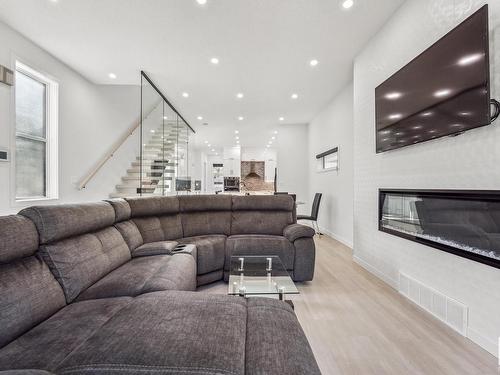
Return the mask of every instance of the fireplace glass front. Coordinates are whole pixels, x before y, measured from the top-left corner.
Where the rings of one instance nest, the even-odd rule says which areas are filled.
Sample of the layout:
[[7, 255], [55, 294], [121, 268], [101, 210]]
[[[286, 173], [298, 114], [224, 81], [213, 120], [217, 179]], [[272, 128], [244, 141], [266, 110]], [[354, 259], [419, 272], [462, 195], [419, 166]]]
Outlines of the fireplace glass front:
[[488, 191], [424, 190], [420, 191], [410, 190], [391, 190], [379, 190], [379, 230], [442, 250], [500, 268], [500, 191]]

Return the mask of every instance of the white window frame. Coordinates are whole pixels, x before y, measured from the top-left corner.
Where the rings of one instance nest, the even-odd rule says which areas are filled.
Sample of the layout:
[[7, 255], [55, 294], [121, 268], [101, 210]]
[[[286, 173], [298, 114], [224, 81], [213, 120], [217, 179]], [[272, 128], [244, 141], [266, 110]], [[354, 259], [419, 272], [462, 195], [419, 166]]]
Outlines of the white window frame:
[[[339, 169], [339, 146], [335, 147], [337, 150], [321, 157], [316, 159], [317, 170], [317, 174], [318, 173], [333, 171], [338, 171]], [[337, 159], [337, 165], [334, 167], [325, 168], [325, 158], [326, 158], [332, 155], [336, 155]]]
[[[58, 133], [59, 121], [58, 117], [59, 103], [59, 84], [56, 80], [20, 61], [15, 58], [15, 73], [19, 72], [40, 82], [46, 85], [46, 133], [45, 137], [46, 147], [46, 193], [44, 197], [20, 198], [16, 197], [16, 179], [15, 160], [13, 160], [12, 165], [13, 172], [12, 177], [13, 185], [12, 194], [14, 203], [30, 202], [37, 201], [59, 199], [59, 186], [58, 179], [59, 175], [58, 154]], [[17, 137], [16, 107], [15, 98], [15, 90], [13, 93], [13, 126], [14, 152], [12, 152], [12, 159], [15, 159], [15, 148]], [[16, 86], [14, 84], [14, 91]]]

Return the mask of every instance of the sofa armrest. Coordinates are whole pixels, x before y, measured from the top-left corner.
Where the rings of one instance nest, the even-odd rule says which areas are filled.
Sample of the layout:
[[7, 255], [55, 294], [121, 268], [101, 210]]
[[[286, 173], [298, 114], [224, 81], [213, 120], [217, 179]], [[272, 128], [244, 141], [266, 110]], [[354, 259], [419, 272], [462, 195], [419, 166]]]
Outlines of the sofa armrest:
[[283, 234], [290, 242], [295, 242], [297, 239], [302, 238], [310, 238], [314, 237], [316, 231], [312, 228], [304, 225], [298, 224], [291, 224], [284, 229]]

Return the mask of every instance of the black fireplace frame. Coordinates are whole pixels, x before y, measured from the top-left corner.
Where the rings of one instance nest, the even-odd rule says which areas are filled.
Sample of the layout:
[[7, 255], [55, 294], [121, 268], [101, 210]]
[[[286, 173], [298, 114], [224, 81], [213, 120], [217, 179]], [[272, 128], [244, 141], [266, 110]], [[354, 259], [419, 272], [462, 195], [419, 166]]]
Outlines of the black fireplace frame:
[[450, 246], [398, 231], [383, 227], [382, 224], [382, 214], [384, 199], [387, 194], [395, 194], [408, 195], [420, 197], [427, 197], [440, 198], [476, 200], [496, 202], [500, 202], [500, 190], [444, 190], [422, 189], [383, 189], [379, 189], [378, 218], [378, 227], [379, 231], [383, 232], [437, 249], [500, 269], [500, 261], [478, 254], [470, 252]]

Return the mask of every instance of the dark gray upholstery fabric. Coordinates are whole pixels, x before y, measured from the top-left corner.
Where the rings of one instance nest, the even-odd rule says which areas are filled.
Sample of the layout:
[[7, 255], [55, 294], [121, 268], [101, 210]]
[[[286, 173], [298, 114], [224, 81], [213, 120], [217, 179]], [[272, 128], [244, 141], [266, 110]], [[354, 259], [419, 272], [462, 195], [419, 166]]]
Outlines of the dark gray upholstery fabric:
[[118, 199], [112, 199], [106, 200], [106, 202], [110, 203], [114, 209], [115, 211], [115, 222], [119, 222], [124, 221], [130, 219], [131, 215], [131, 210], [130, 206], [127, 201], [121, 198], [116, 198]]
[[131, 218], [141, 217], [166, 215], [171, 214], [175, 214], [179, 213], [179, 202], [178, 197], [174, 196], [169, 197], [161, 196], [154, 196], [150, 197], [126, 198], [126, 200], [129, 204], [131, 209]]
[[283, 234], [289, 241], [293, 242], [298, 239], [301, 238], [310, 238], [314, 237], [316, 231], [312, 228], [304, 225], [298, 224], [291, 224], [285, 228]]
[[148, 217], [134, 218], [133, 221], [141, 233], [144, 243], [155, 242], [169, 240], [173, 240], [177, 238], [183, 237], [183, 233], [180, 215], [172, 215], [156, 217]]
[[15, 215], [5, 216], [0, 217], [0, 263], [7, 263], [14, 260], [33, 255], [38, 248], [38, 234], [34, 224], [23, 216]]
[[230, 195], [190, 195], [186, 196], [179, 196], [180, 208], [181, 212], [194, 212], [217, 211], [230, 211], [232, 206], [232, 200]]
[[226, 236], [222, 235], [211, 235], [207, 236], [199, 236], [182, 238], [177, 240], [180, 243], [187, 243], [194, 244], [197, 248], [197, 272], [199, 275], [223, 269], [224, 265]]
[[36, 206], [23, 209], [19, 214], [27, 217], [34, 222], [39, 233], [40, 243], [44, 244], [70, 237], [104, 228], [113, 224], [115, 220], [115, 212], [112, 206], [106, 202], [95, 202], [97, 203], [67, 204], [47, 206]]
[[128, 246], [131, 252], [135, 249], [140, 246], [144, 243], [143, 238], [139, 230], [136, 225], [132, 220], [128, 220], [115, 224], [116, 229], [118, 230], [124, 239]]
[[299, 238], [294, 242], [295, 252], [295, 262], [293, 274], [293, 280], [298, 282], [301, 281], [309, 281], [313, 280], [315, 265], [315, 244], [313, 238]]
[[283, 235], [284, 230], [288, 225], [293, 224], [293, 217], [292, 212], [280, 211], [237, 211], [232, 213], [232, 220], [231, 233], [232, 235], [243, 234], [256, 234]]
[[292, 243], [282, 236], [266, 235], [235, 235], [227, 238], [226, 245], [226, 250], [225, 271], [229, 270], [231, 256], [248, 255], [274, 255], [279, 257], [287, 270], [291, 270], [294, 268], [295, 254], [295, 249]]
[[321, 373], [318, 367], [311, 349], [300, 325], [292, 309], [287, 304], [280, 301], [267, 298], [251, 298], [247, 300], [248, 306], [247, 320], [246, 353], [245, 375], [283, 374], [306, 375], [320, 375]]
[[32, 256], [7, 264], [0, 264], [0, 348], [50, 316], [66, 305], [63, 291], [49, 270], [46, 264], [36, 257]]
[[123, 238], [116, 228], [111, 227], [96, 232], [90, 233], [56, 242], [48, 245], [42, 245], [40, 248], [40, 253], [63, 288], [68, 304], [72, 301], [84, 290], [96, 282], [108, 273], [126, 262], [131, 258], [129, 249]]
[[289, 195], [264, 195], [242, 196], [232, 195], [232, 211], [239, 211], [245, 210], [256, 211], [263, 211], [267, 210], [274, 211], [281, 211], [292, 212], [295, 206], [293, 197]]
[[155, 242], [144, 244], [138, 247], [131, 252], [132, 257], [136, 257], [158, 255], [166, 255], [171, 254], [172, 250], [179, 244], [175, 241], [158, 241], [160, 242]]
[[223, 270], [219, 270], [217, 271], [216, 271], [200, 275], [197, 276], [197, 286], [200, 286], [212, 283], [221, 280], [223, 280], [224, 274]]
[[[159, 373], [195, 375], [206, 374], [244, 374], [246, 325], [247, 316], [245, 299], [223, 295], [183, 292], [156, 292], [137, 297], [100, 328], [98, 332], [90, 337], [59, 366], [57, 374], [65, 374], [71, 371], [82, 372], [86, 369], [88, 373], [105, 374], [120, 370], [130, 373]], [[288, 328], [280, 333], [284, 337], [288, 337]]]
[[196, 263], [193, 257], [188, 254], [176, 254], [174, 255], [162, 255], [134, 258], [120, 267], [111, 272], [79, 295], [78, 301], [93, 299], [126, 296], [136, 296], [142, 294], [156, 291], [175, 290], [181, 290], [192, 291], [196, 289]]
[[0, 350], [0, 370], [15, 369], [25, 369], [36, 368], [55, 372], [61, 362], [82, 343], [101, 329], [104, 324], [133, 299], [128, 297], [101, 300], [96, 300], [70, 304], [51, 317]]
[[183, 231], [185, 237], [219, 234], [229, 235], [231, 230], [231, 211], [210, 211], [208, 212], [188, 212], [181, 215]]
[[12, 370], [0, 371], [0, 375], [55, 375], [52, 373], [47, 371], [41, 370], [31, 369], [27, 369], [29, 370]]

